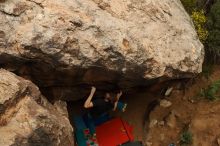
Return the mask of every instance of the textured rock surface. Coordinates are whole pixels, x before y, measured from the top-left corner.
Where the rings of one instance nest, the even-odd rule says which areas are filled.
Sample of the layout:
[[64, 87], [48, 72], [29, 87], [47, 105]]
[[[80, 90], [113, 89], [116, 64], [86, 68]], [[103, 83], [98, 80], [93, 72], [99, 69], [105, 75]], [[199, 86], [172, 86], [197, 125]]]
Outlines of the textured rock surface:
[[[45, 87], [48, 92], [51, 87], [56, 86], [55, 91], [61, 90], [59, 97], [65, 98], [66, 97], [77, 98], [72, 96], [74, 91], [79, 92], [76, 96], [84, 94], [79, 87], [82, 83], [101, 85], [102, 88], [104, 83], [116, 84], [121, 88], [126, 86], [130, 87], [143, 82], [143, 79], [154, 79], [161, 76], [178, 77], [201, 72], [203, 57], [203, 47], [198, 38], [190, 19], [179, 0], [129, 0], [125, 1], [121, 0], [68, 0], [64, 1], [58, 0], [8, 0], [0, 2], [0, 66], [8, 69], [28, 78], [30, 78], [41, 87]], [[51, 94], [55, 95], [51, 89]]]
[[41, 94], [38, 89], [34, 84], [29, 81], [23, 79], [5, 70], [0, 69], [0, 136], [1, 134], [0, 143], [1, 146], [28, 146], [32, 145], [51, 146], [73, 146], [73, 139], [72, 132], [73, 130], [71, 126], [67, 117], [67, 111], [65, 111], [65, 106], [59, 102], [56, 102], [55, 105], [50, 104]]

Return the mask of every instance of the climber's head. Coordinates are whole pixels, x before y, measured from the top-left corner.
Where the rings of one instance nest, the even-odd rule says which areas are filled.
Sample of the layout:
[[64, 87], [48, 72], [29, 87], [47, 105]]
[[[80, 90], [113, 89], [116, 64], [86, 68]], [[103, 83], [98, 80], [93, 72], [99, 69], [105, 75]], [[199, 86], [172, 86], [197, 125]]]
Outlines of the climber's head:
[[118, 101], [117, 97], [117, 93], [111, 92], [107, 92], [105, 95], [105, 99], [113, 103], [114, 103]]

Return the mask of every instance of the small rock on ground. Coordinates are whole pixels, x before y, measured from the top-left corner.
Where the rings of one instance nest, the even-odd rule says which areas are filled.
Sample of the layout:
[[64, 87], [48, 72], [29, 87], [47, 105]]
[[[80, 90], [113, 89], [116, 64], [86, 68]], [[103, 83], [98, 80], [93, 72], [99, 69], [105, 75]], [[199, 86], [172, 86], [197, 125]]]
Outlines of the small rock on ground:
[[151, 128], [155, 126], [158, 122], [156, 119], [152, 119], [150, 122], [149, 127]]
[[218, 146], [220, 146], [220, 138], [217, 138], [217, 140]]
[[176, 126], [176, 117], [174, 112], [172, 112], [167, 116], [166, 120], [166, 124], [171, 128], [177, 127]]
[[160, 106], [166, 108], [171, 106], [173, 104], [171, 102], [165, 99], [164, 99], [160, 101]]

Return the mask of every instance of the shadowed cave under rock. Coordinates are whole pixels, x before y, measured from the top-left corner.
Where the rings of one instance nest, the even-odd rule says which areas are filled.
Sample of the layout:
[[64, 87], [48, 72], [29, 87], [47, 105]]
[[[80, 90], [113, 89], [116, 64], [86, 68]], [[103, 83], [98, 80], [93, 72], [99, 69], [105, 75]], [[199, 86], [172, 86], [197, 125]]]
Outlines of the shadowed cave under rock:
[[22, 58], [17, 58], [13, 56], [6, 54], [0, 54], [0, 67], [8, 70], [26, 79], [30, 80], [36, 84], [40, 89], [43, 94], [51, 101], [60, 99], [67, 101], [73, 101], [84, 98], [90, 91], [91, 86], [93, 85], [97, 87], [99, 96], [104, 94], [102, 93], [118, 89], [120, 89], [126, 92], [129, 92], [136, 88], [144, 86], [149, 86], [155, 83], [162, 79], [157, 79], [147, 80], [141, 77], [141, 70], [137, 68], [132, 71], [125, 74], [118, 72], [114, 72], [105, 68], [101, 67], [93, 66], [86, 69], [78, 67], [74, 67], [66, 66], [62, 64], [56, 64], [55, 60], [51, 60], [51, 57], [49, 60], [45, 60]]

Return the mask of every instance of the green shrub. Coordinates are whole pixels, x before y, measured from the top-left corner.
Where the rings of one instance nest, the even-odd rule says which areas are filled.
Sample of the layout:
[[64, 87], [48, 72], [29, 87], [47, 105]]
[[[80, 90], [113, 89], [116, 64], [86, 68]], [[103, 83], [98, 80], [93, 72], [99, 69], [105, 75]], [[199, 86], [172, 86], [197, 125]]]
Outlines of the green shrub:
[[[204, 44], [207, 39], [208, 35], [208, 29], [207, 31], [206, 26], [207, 19], [206, 17], [203, 9], [201, 9], [198, 3], [198, 0], [181, 0], [182, 3], [184, 7], [191, 17], [191, 18], [193, 22], [199, 38]], [[202, 3], [201, 1], [200, 3]]]
[[205, 62], [214, 64], [219, 63], [220, 63], [220, 0], [209, 1], [205, 0], [181, 0], [182, 3], [187, 11], [191, 17], [196, 29], [199, 38], [203, 43], [205, 47]]
[[207, 28], [209, 32], [209, 35], [207, 39], [206, 46], [206, 52], [208, 51], [210, 55], [208, 59], [211, 60], [211, 58], [214, 62], [219, 61], [220, 53], [220, 0], [217, 0], [212, 6], [209, 13], [207, 15]]
[[199, 10], [197, 11], [193, 11], [191, 15], [191, 17], [197, 31], [198, 36], [200, 40], [204, 43], [206, 40], [208, 36], [208, 31], [205, 26], [205, 25], [207, 21], [207, 19], [203, 10]]
[[217, 99], [218, 98], [220, 97], [216, 95], [220, 88], [220, 80], [218, 80], [214, 82], [209, 86], [207, 87], [209, 88], [203, 89], [202, 89], [200, 94], [201, 96], [206, 98], [207, 99], [212, 101]]
[[188, 131], [184, 131], [181, 135], [180, 141], [181, 145], [185, 145], [192, 144], [193, 140], [193, 136], [191, 132], [187, 130]]

